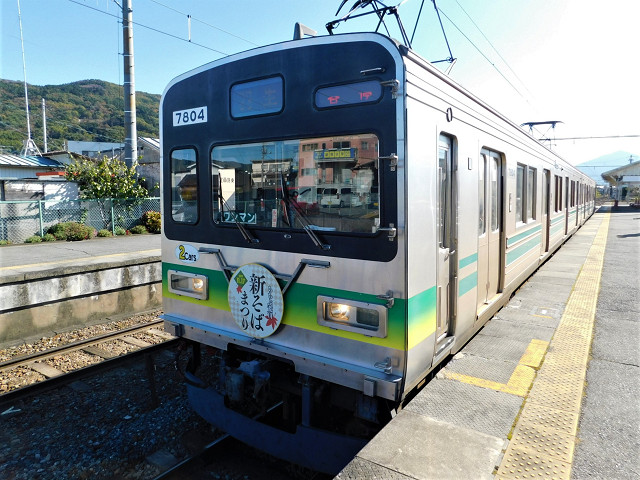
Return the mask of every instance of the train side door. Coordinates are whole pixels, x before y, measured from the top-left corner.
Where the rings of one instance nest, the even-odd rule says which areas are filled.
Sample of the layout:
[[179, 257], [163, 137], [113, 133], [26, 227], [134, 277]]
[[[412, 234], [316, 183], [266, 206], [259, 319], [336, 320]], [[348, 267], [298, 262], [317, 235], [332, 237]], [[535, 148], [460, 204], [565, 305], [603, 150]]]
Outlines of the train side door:
[[479, 223], [478, 252], [478, 293], [477, 306], [479, 310], [491, 302], [492, 298], [500, 291], [502, 260], [502, 253], [501, 240], [503, 227], [502, 220], [502, 195], [503, 190], [502, 177], [502, 163], [500, 155], [494, 152], [483, 150], [481, 154], [479, 167], [483, 170], [479, 175], [479, 194], [481, 219]]
[[543, 254], [549, 251], [550, 214], [550, 171], [545, 169], [543, 171], [542, 194], [542, 217], [541, 221], [542, 233], [542, 254]]
[[455, 272], [452, 268], [455, 255], [455, 215], [453, 175], [453, 155], [451, 138], [441, 135], [439, 139], [438, 158], [438, 226], [437, 295], [437, 318], [436, 341], [440, 341], [447, 337], [450, 319], [452, 315], [454, 306], [454, 286], [451, 279]]

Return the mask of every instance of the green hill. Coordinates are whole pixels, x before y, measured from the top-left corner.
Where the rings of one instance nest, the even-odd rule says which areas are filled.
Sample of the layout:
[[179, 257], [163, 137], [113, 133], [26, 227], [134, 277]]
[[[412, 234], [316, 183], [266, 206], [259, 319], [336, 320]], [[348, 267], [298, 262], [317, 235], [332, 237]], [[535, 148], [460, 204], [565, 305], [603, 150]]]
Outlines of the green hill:
[[[114, 142], [124, 142], [124, 95], [122, 86], [99, 80], [84, 80], [62, 85], [28, 86], [29, 103], [32, 137], [42, 151], [43, 145], [42, 122], [42, 98], [46, 99], [46, 113], [49, 151], [63, 150], [65, 140], [76, 140]], [[24, 83], [0, 79], [0, 147], [5, 150], [19, 152], [27, 135], [24, 95]], [[160, 95], [136, 92], [137, 122], [137, 132], [139, 136], [158, 137], [159, 127], [158, 115]]]

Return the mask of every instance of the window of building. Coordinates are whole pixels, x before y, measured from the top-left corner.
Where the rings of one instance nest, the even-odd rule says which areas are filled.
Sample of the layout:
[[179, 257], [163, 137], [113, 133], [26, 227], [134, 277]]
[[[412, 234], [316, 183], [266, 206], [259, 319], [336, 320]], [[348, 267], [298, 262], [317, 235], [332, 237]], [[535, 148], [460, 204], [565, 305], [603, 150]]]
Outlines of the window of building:
[[302, 147], [302, 151], [314, 151], [318, 149], [318, 143], [309, 143], [307, 144], [303, 144]]

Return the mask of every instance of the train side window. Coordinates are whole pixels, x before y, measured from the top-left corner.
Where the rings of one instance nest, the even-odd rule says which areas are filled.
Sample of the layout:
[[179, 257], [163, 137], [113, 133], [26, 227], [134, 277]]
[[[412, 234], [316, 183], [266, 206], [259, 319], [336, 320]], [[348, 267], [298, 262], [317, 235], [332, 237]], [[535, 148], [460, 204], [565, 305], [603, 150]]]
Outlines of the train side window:
[[527, 172], [526, 202], [526, 219], [527, 221], [535, 219], [536, 211], [536, 198], [537, 184], [536, 180], [537, 176], [537, 172], [535, 168], [528, 167]]
[[520, 222], [524, 223], [526, 220], [524, 214], [524, 204], [525, 174], [526, 168], [524, 165], [518, 164], [517, 167], [517, 171], [516, 200], [516, 223]]
[[485, 178], [485, 174], [487, 166], [487, 159], [486, 155], [482, 154], [478, 171], [478, 196], [479, 210], [478, 214], [479, 218], [478, 229], [478, 235], [481, 236], [485, 234], [486, 230], [486, 199]]
[[195, 224], [198, 219], [198, 190], [197, 159], [195, 149], [190, 148], [172, 150], [170, 159], [172, 203], [171, 215], [174, 221], [182, 223]]
[[500, 226], [499, 219], [499, 203], [501, 202], [501, 198], [499, 189], [500, 159], [492, 154], [490, 162], [490, 179], [491, 223], [491, 231], [494, 232], [498, 231]]
[[555, 178], [555, 197], [554, 212], [558, 212], [562, 210], [562, 178], [556, 175]]

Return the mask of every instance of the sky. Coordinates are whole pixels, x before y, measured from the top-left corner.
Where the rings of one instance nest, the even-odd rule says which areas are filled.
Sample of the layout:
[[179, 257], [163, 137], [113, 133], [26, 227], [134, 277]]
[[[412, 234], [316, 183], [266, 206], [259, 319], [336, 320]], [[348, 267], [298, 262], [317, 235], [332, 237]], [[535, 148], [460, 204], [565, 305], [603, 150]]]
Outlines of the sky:
[[[456, 62], [449, 76], [517, 124], [534, 121], [560, 120], [554, 132], [543, 127], [535, 134], [557, 138], [552, 148], [574, 165], [617, 151], [626, 151], [640, 157], [640, 0], [437, 0], [446, 37]], [[134, 27], [135, 85], [137, 91], [161, 94], [172, 79], [185, 72], [222, 57], [260, 46], [292, 39], [295, 22], [301, 22], [325, 36], [325, 24], [335, 19], [340, 0], [132, 0]], [[23, 31], [27, 82], [36, 85], [64, 84], [89, 78], [123, 84], [121, 7], [113, 0], [19, 0]], [[430, 62], [450, 57], [432, 0], [393, 0], [385, 4], [396, 5], [406, 30], [411, 38], [421, 5], [424, 4], [411, 47]], [[24, 81], [17, 0], [0, 0], [0, 78]], [[374, 30], [376, 22], [370, 17], [345, 21], [333, 30], [337, 33]], [[389, 18], [390, 36], [400, 38], [394, 19]], [[623, 138], [560, 140], [564, 138], [630, 136], [636, 138]], [[340, 17], [356, 2], [350, 0], [340, 13]], [[445, 69], [449, 64], [440, 62], [437, 67]], [[187, 15], [191, 16], [190, 32]]]

